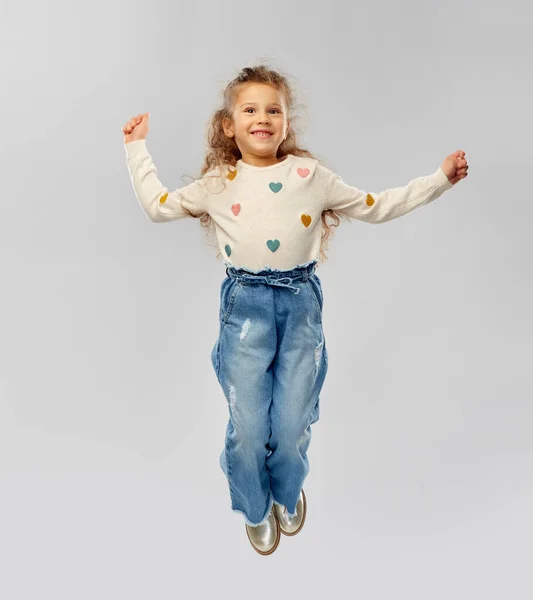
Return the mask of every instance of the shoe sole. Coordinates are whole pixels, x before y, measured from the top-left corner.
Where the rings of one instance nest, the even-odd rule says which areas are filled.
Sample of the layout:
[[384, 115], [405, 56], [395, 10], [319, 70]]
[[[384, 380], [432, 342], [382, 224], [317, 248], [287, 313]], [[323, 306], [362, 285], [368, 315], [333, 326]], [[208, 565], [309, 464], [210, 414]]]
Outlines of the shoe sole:
[[[288, 532], [284, 531], [278, 520], [279, 527], [282, 534], [286, 536], [293, 536], [299, 533], [301, 530], [305, 522], [307, 509], [307, 505], [305, 493], [303, 489], [302, 488], [303, 504], [303, 511], [304, 509], [302, 521], [298, 529], [293, 532]], [[277, 521], [277, 516], [276, 519]]]
[[245, 526], [246, 531], [248, 539], [249, 539], [250, 543], [256, 552], [262, 555], [267, 555], [271, 554], [276, 550], [279, 545], [281, 537], [281, 529], [279, 523], [277, 519], [275, 519], [276, 525], [276, 532], [277, 530], [276, 540], [273, 547], [267, 551], [262, 551], [257, 548], [251, 539], [248, 532], [248, 528]]

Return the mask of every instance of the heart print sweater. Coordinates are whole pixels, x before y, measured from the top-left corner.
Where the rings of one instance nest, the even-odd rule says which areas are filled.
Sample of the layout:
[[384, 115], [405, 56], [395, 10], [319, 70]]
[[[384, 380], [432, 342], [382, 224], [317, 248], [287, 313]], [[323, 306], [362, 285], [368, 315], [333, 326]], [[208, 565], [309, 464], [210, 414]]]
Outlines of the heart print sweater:
[[344, 182], [341, 177], [314, 159], [289, 154], [279, 163], [264, 167], [254, 166], [239, 160], [236, 167], [226, 165], [217, 167], [189, 185], [170, 191], [158, 180], [156, 168], [146, 146], [146, 139], [125, 143], [127, 164], [135, 195], [143, 211], [152, 222], [158, 223], [181, 219], [189, 216], [183, 208], [196, 215], [208, 213], [214, 221], [218, 246], [227, 264], [256, 271], [266, 268], [288, 270], [318, 258], [322, 232], [321, 213], [327, 209], [333, 209], [339, 213], [371, 224], [379, 224], [397, 218], [431, 202], [453, 187], [440, 166], [433, 174], [413, 179], [405, 186], [385, 190], [376, 193], [363, 191]]

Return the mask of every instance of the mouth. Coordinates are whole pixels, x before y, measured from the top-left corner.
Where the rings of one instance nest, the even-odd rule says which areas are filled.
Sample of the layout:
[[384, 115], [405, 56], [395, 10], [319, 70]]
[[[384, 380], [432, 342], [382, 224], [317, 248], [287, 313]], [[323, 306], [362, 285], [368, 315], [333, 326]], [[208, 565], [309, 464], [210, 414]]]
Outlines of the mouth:
[[272, 134], [267, 132], [252, 132], [251, 134], [259, 138], [266, 139], [272, 136]]

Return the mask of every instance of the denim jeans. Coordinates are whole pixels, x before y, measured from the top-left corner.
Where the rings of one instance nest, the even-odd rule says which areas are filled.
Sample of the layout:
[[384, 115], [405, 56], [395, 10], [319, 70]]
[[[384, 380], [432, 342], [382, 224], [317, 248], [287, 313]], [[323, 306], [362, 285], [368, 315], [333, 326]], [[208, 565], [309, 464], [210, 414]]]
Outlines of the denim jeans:
[[243, 514], [246, 524], [257, 525], [266, 520], [274, 503], [285, 505], [290, 516], [295, 516], [298, 498], [309, 469], [307, 453], [311, 437], [311, 425], [319, 419], [319, 396], [327, 371], [327, 353], [322, 324], [323, 297], [321, 283], [315, 272], [317, 260], [284, 271], [268, 268], [258, 271], [234, 267], [225, 261], [227, 276], [220, 285], [220, 324], [219, 335], [211, 353], [212, 364], [227, 401], [229, 412], [224, 449], [220, 456], [220, 465], [228, 481], [232, 510]]

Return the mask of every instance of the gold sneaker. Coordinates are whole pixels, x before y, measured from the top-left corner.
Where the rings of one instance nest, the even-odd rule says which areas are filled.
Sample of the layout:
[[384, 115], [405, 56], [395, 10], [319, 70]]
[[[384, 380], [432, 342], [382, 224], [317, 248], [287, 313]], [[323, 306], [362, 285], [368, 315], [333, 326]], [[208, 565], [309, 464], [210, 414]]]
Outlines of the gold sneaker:
[[280, 527], [281, 533], [288, 536], [296, 535], [302, 528], [304, 524], [306, 516], [307, 506], [306, 497], [303, 489], [302, 489], [299, 496], [296, 507], [296, 515], [292, 517], [288, 516], [286, 507], [282, 505], [274, 504], [274, 509], [275, 515]]
[[273, 553], [278, 546], [281, 537], [280, 532], [280, 527], [272, 509], [271, 510], [268, 517], [263, 523], [256, 526], [252, 526], [245, 523], [246, 531], [251, 544], [258, 553], [262, 555], [267, 555]]

